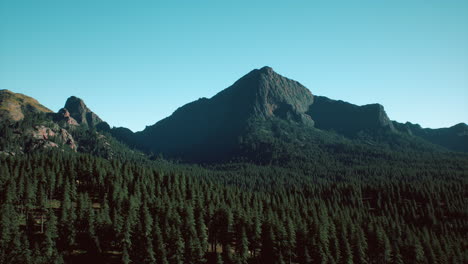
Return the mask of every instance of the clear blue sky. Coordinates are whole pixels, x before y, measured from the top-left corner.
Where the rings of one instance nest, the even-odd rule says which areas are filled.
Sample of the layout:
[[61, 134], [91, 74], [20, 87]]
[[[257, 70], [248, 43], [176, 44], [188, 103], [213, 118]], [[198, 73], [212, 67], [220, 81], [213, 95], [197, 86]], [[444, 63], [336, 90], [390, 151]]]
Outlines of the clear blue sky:
[[425, 127], [444, 127], [468, 121], [468, 0], [433, 0], [303, 1], [119, 1], [86, 0], [74, 1], [42, 1], [2, 0], [0, 4], [0, 89], [7, 89], [29, 95], [55, 111], [63, 106], [67, 97], [74, 95], [83, 98], [89, 107], [112, 126], [125, 126], [137, 131], [169, 115], [180, 106], [201, 97], [211, 97], [251, 70], [267, 65], [279, 73], [302, 83], [315, 94], [359, 104], [380, 103], [384, 105], [390, 118], [402, 122], [409, 121], [419, 123]]

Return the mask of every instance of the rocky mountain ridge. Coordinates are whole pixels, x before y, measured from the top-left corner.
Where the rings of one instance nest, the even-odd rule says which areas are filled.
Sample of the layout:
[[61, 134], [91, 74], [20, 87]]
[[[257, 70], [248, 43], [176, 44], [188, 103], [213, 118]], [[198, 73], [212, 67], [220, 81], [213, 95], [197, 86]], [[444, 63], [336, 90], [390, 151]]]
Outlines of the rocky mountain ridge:
[[82, 99], [74, 96], [70, 96], [67, 100], [64, 107], [60, 110], [64, 115], [74, 119], [78, 124], [90, 127], [95, 127], [104, 122], [102, 119], [88, 108]]
[[395, 132], [393, 125], [386, 113], [383, 106], [379, 104], [371, 104], [360, 106], [338, 100], [334, 100], [321, 96], [316, 96], [314, 104], [308, 109], [308, 114], [312, 116], [318, 129], [327, 130], [333, 130], [341, 134], [351, 137], [362, 131], [368, 131], [385, 130]]
[[[0, 107], [1, 111], [0, 120], [0, 154], [7, 155], [15, 155], [50, 149], [60, 149], [64, 151], [95, 153], [99, 152], [103, 156], [110, 158], [114, 157], [116, 152], [113, 148], [111, 143], [116, 140], [109, 135], [103, 135], [110, 129], [108, 124], [100, 119], [95, 113], [91, 111], [81, 99], [73, 96], [66, 101], [65, 106], [55, 113], [40, 104], [33, 98], [6, 90], [0, 90]], [[126, 147], [119, 146], [121, 149]]]
[[[96, 114], [88, 108], [82, 99], [74, 96], [68, 98], [63, 108], [54, 113], [32, 98], [4, 90], [0, 90], [0, 123], [28, 122], [29, 126], [21, 131], [17, 129], [15, 133], [34, 144], [20, 151], [30, 151], [38, 149], [66, 147], [73, 151], [90, 152], [95, 151], [93, 144], [99, 144], [110, 153], [112, 148], [108, 141], [115, 138], [129, 146], [143, 151], [149, 154], [162, 154], [167, 157], [197, 162], [201, 161], [228, 160], [235, 156], [242, 156], [246, 148], [245, 144], [255, 145], [260, 141], [263, 149], [273, 142], [281, 142], [286, 145], [296, 142], [298, 146], [305, 146], [310, 134], [314, 138], [330, 135], [340, 135], [359, 144], [386, 145], [404, 142], [405, 146], [425, 142], [455, 151], [468, 152], [468, 125], [460, 124], [450, 128], [434, 129], [425, 129], [410, 123], [403, 124], [390, 120], [381, 104], [372, 104], [360, 106], [322, 96], [314, 96], [308, 89], [298, 82], [282, 76], [269, 67], [264, 67], [250, 72], [228, 87], [209, 99], [203, 98], [180, 107], [170, 116], [139, 132], [134, 133], [127, 128], [112, 128]], [[247, 152], [259, 150], [257, 146]], [[9, 153], [7, 149], [0, 149], [5, 153]], [[83, 140], [85, 133], [87, 139]]]
[[[191, 160], [205, 156], [204, 159], [210, 160], [225, 156], [230, 157], [240, 150], [243, 139], [250, 138], [254, 134], [258, 137], [273, 137], [277, 140], [296, 141], [293, 135], [274, 132], [271, 124], [283, 122], [297, 128], [292, 130], [308, 130], [310, 134], [317, 130], [340, 134], [352, 140], [365, 138], [365, 142], [376, 145], [380, 143], [391, 144], [396, 141], [411, 141], [411, 137], [421, 136], [405, 134], [395, 128], [382, 105], [374, 104], [359, 106], [346, 102], [334, 100], [321, 96], [315, 96], [305, 87], [298, 82], [282, 76], [269, 67], [265, 67], [251, 71], [232, 85], [209, 99], [203, 98], [185, 105], [176, 110], [172, 115], [139, 132], [133, 134], [121, 128], [117, 136], [122, 135], [121, 139], [149, 153], [161, 153], [166, 156]], [[443, 141], [428, 137], [420, 137], [429, 142], [446, 148], [453, 149], [453, 145], [448, 145]], [[468, 138], [457, 133], [449, 136], [457, 137], [456, 141], [468, 142]], [[468, 148], [458, 148], [457, 151], [468, 151]], [[262, 141], [260, 138], [253, 141]]]

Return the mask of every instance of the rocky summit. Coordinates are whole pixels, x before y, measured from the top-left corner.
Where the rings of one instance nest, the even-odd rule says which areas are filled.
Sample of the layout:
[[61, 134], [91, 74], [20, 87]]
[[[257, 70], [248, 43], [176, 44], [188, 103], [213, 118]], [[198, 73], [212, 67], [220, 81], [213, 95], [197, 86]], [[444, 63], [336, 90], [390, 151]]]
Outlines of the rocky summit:
[[246, 116], [253, 116], [266, 119], [272, 117], [276, 117], [310, 124], [314, 124], [306, 113], [310, 105], [313, 104], [314, 98], [311, 92], [305, 87], [298, 82], [282, 76], [274, 72], [272, 68], [266, 66], [260, 69], [255, 69], [240, 79], [228, 88], [214, 96], [211, 100], [221, 102], [228, 105], [232, 111], [246, 111]]
[[65, 104], [64, 111], [68, 111], [70, 116], [79, 124], [90, 127], [95, 127], [101, 123], [103, 123], [103, 120], [88, 108], [82, 99], [74, 96], [70, 96], [67, 100]]

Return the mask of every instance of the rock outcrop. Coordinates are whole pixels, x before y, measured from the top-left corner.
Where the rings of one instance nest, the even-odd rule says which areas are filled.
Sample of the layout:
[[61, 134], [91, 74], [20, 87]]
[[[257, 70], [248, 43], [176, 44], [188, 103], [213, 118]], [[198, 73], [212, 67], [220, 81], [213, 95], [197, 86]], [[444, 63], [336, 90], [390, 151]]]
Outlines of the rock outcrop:
[[55, 116], [55, 121], [67, 126], [77, 126], [79, 125], [77, 121], [72, 117], [71, 116], [69, 112], [66, 108], [61, 108]]
[[70, 96], [67, 100], [64, 108], [69, 112], [69, 114], [78, 124], [87, 126], [88, 127], [95, 127], [104, 121], [87, 107], [83, 100], [74, 96]]
[[74, 139], [70, 133], [65, 129], [58, 127], [58, 126], [53, 128], [42, 125], [38, 125], [25, 134], [31, 137], [31, 143], [29, 147], [29, 151], [32, 150], [48, 148], [54, 147], [55, 149], [61, 145], [65, 145], [69, 147], [76, 152], [77, 150], [77, 146]]

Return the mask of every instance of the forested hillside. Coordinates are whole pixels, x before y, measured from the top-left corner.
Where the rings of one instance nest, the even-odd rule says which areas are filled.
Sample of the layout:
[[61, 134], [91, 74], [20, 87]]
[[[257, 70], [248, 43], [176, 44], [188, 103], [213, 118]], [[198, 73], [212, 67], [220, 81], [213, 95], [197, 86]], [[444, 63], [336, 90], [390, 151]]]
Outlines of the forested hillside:
[[392, 122], [380, 104], [360, 106], [316, 96], [298, 82], [281, 76], [267, 66], [249, 73], [210, 99], [204, 98], [181, 107], [174, 114], [135, 134], [127, 128], [113, 128], [87, 107], [82, 99], [72, 96], [58, 112], [54, 113], [27, 96], [7, 91], [0, 92], [0, 253], [0, 263], [95, 263], [228, 264], [393, 263], [468, 263], [468, 212], [467, 193], [468, 181], [467, 126], [463, 124], [441, 129], [424, 129], [417, 125]]
[[362, 167], [353, 162], [348, 166], [338, 160], [330, 164], [314, 165], [315, 171], [238, 163], [202, 168], [197, 166], [177, 165], [163, 161], [126, 162], [116, 159], [112, 161], [88, 155], [56, 151], [18, 157], [1, 157], [0, 168], [1, 211], [0, 216], [0, 263], [175, 263], [457, 263], [467, 262], [467, 243], [465, 235], [468, 229], [466, 199], [468, 160], [464, 155], [434, 153], [415, 157], [413, 165], [403, 156], [396, 155], [392, 161], [377, 161]]

